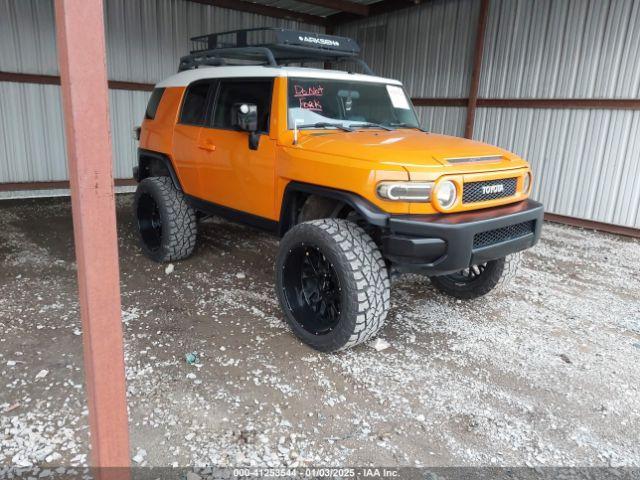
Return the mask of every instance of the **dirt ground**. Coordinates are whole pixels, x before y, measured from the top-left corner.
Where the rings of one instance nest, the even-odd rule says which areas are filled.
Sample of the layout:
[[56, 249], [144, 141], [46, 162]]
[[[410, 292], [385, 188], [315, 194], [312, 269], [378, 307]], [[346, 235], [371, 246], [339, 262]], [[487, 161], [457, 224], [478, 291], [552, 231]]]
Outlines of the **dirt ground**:
[[[640, 466], [640, 399], [638, 369], [640, 357], [640, 241], [546, 223], [540, 244], [525, 254], [520, 273], [509, 291], [469, 302], [458, 302], [436, 293], [426, 277], [400, 277], [393, 282], [391, 314], [381, 335], [391, 346], [379, 352], [367, 344], [340, 354], [319, 354], [300, 343], [287, 331], [274, 294], [273, 265], [278, 241], [264, 233], [213, 218], [202, 222], [197, 253], [167, 274], [164, 267], [144, 258], [137, 246], [130, 212], [131, 195], [118, 196], [119, 241], [132, 454], [137, 465], [300, 465], [474, 466], [483, 465]], [[0, 202], [0, 466], [86, 465], [88, 434], [70, 210], [68, 199]], [[188, 365], [184, 357], [189, 351], [198, 353], [199, 365]]]

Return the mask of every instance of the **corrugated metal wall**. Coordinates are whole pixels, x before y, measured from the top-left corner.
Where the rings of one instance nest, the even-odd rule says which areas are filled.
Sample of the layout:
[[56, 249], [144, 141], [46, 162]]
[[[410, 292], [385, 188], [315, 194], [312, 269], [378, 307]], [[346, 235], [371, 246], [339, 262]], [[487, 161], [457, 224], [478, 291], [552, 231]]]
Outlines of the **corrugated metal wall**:
[[[492, 0], [489, 12], [479, 96], [483, 98], [640, 98], [640, 2], [634, 0]], [[548, 212], [640, 228], [640, 111], [608, 110], [478, 109], [474, 127], [474, 138], [499, 145], [520, 154], [532, 163], [536, 179], [534, 195], [545, 203]]]
[[[59, 86], [0, 82], [0, 137], [2, 141], [0, 145], [0, 182], [31, 182], [64, 180], [68, 179], [62, 107]], [[147, 92], [112, 90], [108, 93], [110, 97], [111, 129], [114, 154], [114, 178], [130, 178], [135, 155], [136, 145], [132, 138], [132, 125], [139, 124], [145, 109], [148, 96]]]
[[[412, 8], [405, 9], [340, 26], [335, 33], [357, 39], [362, 47], [363, 57], [377, 74], [402, 79], [410, 96], [426, 98], [463, 98], [468, 96], [470, 83], [472, 59], [480, 4], [477, 0], [434, 0]], [[435, 132], [453, 135], [463, 135], [466, 109], [458, 107], [418, 107], [417, 111], [422, 122]]]
[[[318, 26], [302, 24], [180, 0], [105, 0], [108, 72], [111, 80], [147, 83], [154, 83], [176, 72], [179, 57], [189, 52], [189, 37], [210, 32], [264, 26], [280, 26], [318, 32]], [[58, 86], [0, 82], [0, 183], [67, 180], [67, 175], [60, 90]], [[58, 75], [53, 0], [0, 0], [0, 71], [37, 74]], [[135, 144], [130, 133], [133, 127], [141, 122], [149, 92], [110, 90], [112, 136], [114, 151], [114, 177], [119, 178], [130, 178], [135, 158]]]
[[640, 1], [631, 0], [491, 0], [484, 49], [484, 57], [479, 96], [487, 98], [639, 98], [640, 89]]
[[640, 228], [640, 111], [508, 109], [491, 109], [478, 109], [475, 122], [476, 129], [474, 137], [483, 141], [502, 146], [530, 160], [536, 179], [532, 196], [543, 201], [547, 211], [563, 215]]
[[[640, 98], [640, 0], [491, 0], [484, 47], [484, 55], [479, 98]], [[511, 108], [480, 108], [476, 112], [474, 138], [504, 147], [528, 159], [532, 164], [536, 178], [533, 195], [544, 202], [548, 212], [640, 228], [640, 111], [515, 109]], [[341, 27], [337, 33], [354, 36], [363, 44], [365, 56], [378, 73], [402, 79], [413, 97], [467, 98], [472, 66], [472, 56], [480, 0], [434, 0], [425, 4]], [[422, 124], [432, 131], [456, 135], [463, 135], [466, 107], [418, 107]], [[372, 34], [372, 25], [385, 25], [384, 40]]]

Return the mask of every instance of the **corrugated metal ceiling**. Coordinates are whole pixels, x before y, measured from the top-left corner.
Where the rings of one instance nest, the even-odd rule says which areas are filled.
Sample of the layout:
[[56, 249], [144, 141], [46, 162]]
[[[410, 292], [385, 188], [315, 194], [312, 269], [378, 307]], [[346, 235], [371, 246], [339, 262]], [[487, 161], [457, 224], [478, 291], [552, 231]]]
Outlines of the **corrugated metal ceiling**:
[[[332, 15], [340, 12], [340, 10], [331, 9], [295, 0], [252, 0], [252, 3], [261, 4], [302, 13], [324, 17]], [[379, 2], [381, 0], [349, 0], [350, 2], [368, 5]]]

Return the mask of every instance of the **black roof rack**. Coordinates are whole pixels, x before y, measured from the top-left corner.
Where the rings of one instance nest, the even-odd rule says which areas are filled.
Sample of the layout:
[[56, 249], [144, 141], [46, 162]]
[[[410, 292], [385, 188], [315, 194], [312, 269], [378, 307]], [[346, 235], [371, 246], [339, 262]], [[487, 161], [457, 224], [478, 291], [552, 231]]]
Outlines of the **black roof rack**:
[[191, 38], [193, 45], [191, 52], [180, 60], [179, 71], [197, 68], [202, 65], [210, 66], [229, 65], [229, 61], [240, 61], [240, 65], [249, 62], [276, 67], [294, 63], [317, 62], [337, 63], [342, 62], [352, 62], [361, 66], [367, 74], [374, 74], [368, 66], [359, 56], [360, 46], [351, 38], [307, 32], [303, 32], [271, 27], [259, 28], [229, 31], [199, 36]]

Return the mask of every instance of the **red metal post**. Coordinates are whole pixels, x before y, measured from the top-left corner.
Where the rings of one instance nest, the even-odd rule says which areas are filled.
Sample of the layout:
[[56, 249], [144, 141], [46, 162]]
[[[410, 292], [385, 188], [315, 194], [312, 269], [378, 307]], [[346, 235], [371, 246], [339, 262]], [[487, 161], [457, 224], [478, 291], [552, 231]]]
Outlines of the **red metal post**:
[[[109, 116], [104, 25], [102, 0], [55, 0], [55, 6], [58, 50], [65, 121], [79, 290], [80, 313], [82, 321], [85, 375], [88, 399], [91, 440], [91, 464], [102, 478], [107, 471], [101, 467], [128, 467], [130, 462], [120, 295], [117, 239]], [[109, 478], [128, 478], [128, 469], [109, 470]]]
[[479, 13], [473, 62], [473, 66], [471, 80], [465, 127], [465, 137], [470, 139], [473, 138], [474, 122], [478, 99], [478, 95], [484, 48], [484, 40], [487, 21], [489, 10], [489, 0], [481, 0], [480, 12]]

